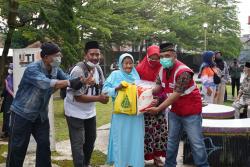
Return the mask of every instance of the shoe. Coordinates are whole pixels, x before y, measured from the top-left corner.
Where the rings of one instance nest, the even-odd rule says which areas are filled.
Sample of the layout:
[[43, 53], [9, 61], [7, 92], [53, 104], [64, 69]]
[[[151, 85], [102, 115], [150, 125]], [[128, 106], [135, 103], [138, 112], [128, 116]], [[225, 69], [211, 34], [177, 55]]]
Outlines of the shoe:
[[0, 136], [0, 141], [8, 141], [9, 140], [9, 136], [8, 135], [4, 135], [4, 134]]
[[163, 167], [164, 165], [164, 164], [160, 158], [161, 157], [154, 157], [154, 165], [158, 167]]

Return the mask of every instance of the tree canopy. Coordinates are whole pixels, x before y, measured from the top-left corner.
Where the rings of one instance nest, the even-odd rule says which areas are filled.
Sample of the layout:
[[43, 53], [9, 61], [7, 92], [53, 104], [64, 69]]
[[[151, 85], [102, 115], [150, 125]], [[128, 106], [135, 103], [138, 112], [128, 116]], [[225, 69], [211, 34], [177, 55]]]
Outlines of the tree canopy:
[[86, 41], [91, 40], [99, 40], [104, 50], [111, 50], [112, 47], [118, 47], [128, 45], [132, 47], [133, 51], [141, 51], [150, 44], [155, 43], [160, 43], [164, 41], [168, 41], [176, 43], [183, 51], [204, 52], [204, 32], [203, 23], [207, 22], [207, 50], [220, 50], [225, 55], [229, 57], [235, 57], [239, 55], [241, 44], [239, 39], [240, 33], [240, 29], [239, 22], [237, 18], [237, 0], [138, 0], [41, 0], [0, 0], [1, 33], [5, 35], [5, 43], [6, 51], [9, 47], [20, 48], [38, 40], [41, 41], [51, 40], [59, 44], [65, 57], [63, 64], [67, 66], [82, 58], [82, 49]]

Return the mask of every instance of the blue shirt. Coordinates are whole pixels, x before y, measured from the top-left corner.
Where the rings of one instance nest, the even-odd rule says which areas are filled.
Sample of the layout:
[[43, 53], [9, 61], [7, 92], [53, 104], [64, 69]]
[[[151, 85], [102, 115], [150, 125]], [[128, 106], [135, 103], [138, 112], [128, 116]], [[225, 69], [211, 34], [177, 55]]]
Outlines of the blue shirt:
[[41, 120], [43, 121], [48, 119], [48, 106], [51, 95], [53, 93], [55, 84], [57, 80], [64, 80], [69, 79], [69, 76], [63, 72], [59, 67], [53, 67], [51, 73], [48, 72], [43, 61], [41, 59], [40, 61], [34, 62], [28, 65], [24, 72], [23, 76], [20, 82], [17, 92], [10, 109], [12, 111], [26, 119], [31, 121], [35, 121], [40, 116]]

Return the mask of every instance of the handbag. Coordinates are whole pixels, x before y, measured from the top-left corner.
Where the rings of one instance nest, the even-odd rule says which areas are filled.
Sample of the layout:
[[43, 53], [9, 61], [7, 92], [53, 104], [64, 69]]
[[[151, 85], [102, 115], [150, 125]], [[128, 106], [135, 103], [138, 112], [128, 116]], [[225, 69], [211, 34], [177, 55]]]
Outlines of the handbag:
[[118, 91], [118, 94], [114, 102], [114, 109], [113, 113], [115, 114], [119, 114], [136, 115], [137, 113], [137, 98], [136, 89], [136, 85], [132, 84], [126, 83], [126, 87], [125, 87]]
[[215, 84], [220, 84], [221, 82], [221, 78], [216, 74], [218, 73], [215, 73], [213, 69], [210, 67], [210, 68], [214, 73], [213, 80]]

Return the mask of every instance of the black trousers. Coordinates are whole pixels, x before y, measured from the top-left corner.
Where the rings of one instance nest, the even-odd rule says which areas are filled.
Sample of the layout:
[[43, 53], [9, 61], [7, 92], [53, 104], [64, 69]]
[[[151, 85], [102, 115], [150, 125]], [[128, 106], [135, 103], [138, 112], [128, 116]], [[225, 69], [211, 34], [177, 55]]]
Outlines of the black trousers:
[[10, 124], [10, 136], [9, 141], [8, 154], [6, 166], [9, 167], [23, 167], [23, 164], [30, 139], [31, 134], [32, 134], [37, 144], [36, 155], [36, 167], [51, 167], [51, 153], [50, 149], [49, 132], [50, 127], [49, 124], [49, 120], [44, 120], [46, 121], [42, 122], [40, 117], [35, 120], [35, 122], [32, 122], [20, 116], [12, 111], [11, 113]]
[[235, 97], [235, 85], [237, 90], [237, 96], [239, 91], [240, 85], [240, 78], [231, 78], [232, 93], [232, 96]]
[[69, 132], [73, 159], [74, 167], [85, 167], [89, 165], [92, 153], [94, 149], [94, 145], [96, 138], [96, 117], [93, 117], [89, 119], [82, 119], [71, 117], [66, 116]]

